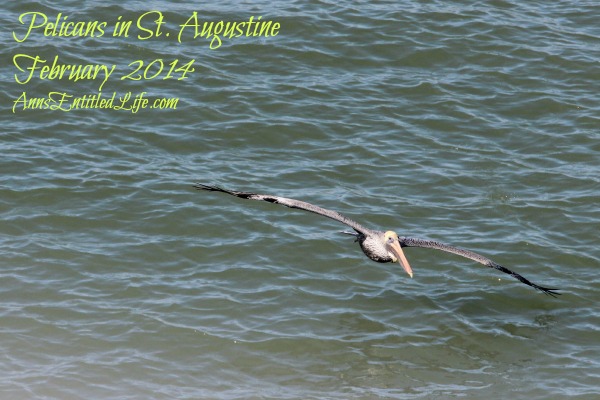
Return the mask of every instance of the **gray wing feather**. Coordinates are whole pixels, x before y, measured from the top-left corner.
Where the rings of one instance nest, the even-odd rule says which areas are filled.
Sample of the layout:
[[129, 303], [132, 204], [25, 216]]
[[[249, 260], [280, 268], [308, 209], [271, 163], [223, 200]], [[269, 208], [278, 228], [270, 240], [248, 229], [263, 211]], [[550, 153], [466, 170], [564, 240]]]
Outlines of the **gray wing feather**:
[[319, 207], [309, 203], [298, 200], [283, 197], [245, 192], [228, 190], [215, 186], [211, 186], [198, 183], [193, 186], [199, 190], [203, 190], [221, 192], [245, 199], [265, 201], [272, 203], [280, 204], [288, 207], [307, 211], [333, 219], [349, 226], [359, 233], [365, 234], [370, 231], [365, 228], [354, 220], [350, 219], [335, 211]]
[[403, 247], [412, 247], [431, 248], [455, 254], [475, 261], [491, 268], [493, 268], [510, 275], [521, 282], [534, 288], [548, 295], [555, 297], [561, 293], [556, 292], [558, 289], [549, 288], [538, 285], [530, 281], [519, 274], [508, 269], [481, 255], [471, 251], [441, 243], [436, 241], [405, 237], [400, 239], [400, 245]]

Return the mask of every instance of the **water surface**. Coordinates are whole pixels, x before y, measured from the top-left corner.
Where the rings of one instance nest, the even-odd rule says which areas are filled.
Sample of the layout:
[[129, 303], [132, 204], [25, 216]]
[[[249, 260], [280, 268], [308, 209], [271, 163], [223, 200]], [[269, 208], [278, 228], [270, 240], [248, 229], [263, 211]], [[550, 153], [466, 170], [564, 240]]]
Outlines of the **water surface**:
[[[222, 2], [215, 4], [110, 1], [99, 4], [14, 3], [1, 14], [4, 28], [1, 102], [3, 113], [0, 201], [1, 397], [8, 399], [223, 399], [516, 398], [596, 398], [600, 379], [600, 292], [598, 243], [600, 172], [599, 32], [595, 2], [563, 2], [550, 4], [486, 1], [453, 6], [442, 2], [279, 2]], [[105, 110], [11, 110], [21, 93], [41, 97], [52, 91], [97, 94], [99, 82], [33, 81], [23, 86], [15, 83], [12, 57], [19, 52], [84, 64], [115, 64], [120, 72], [135, 60], [196, 61], [187, 80], [107, 81], [102, 92], [178, 98], [177, 109]], [[539, 293], [508, 276], [456, 256], [423, 249], [406, 249], [416, 276], [411, 280], [398, 265], [371, 263], [335, 221], [283, 207], [192, 190], [194, 181], [302, 199], [339, 211], [365, 225], [448, 242], [477, 251], [543, 285], [563, 289], [557, 300]], [[11, 35], [22, 12], [39, 11], [55, 18], [60, 11], [74, 21], [133, 19], [150, 10], [163, 10], [169, 38], [59, 38], [35, 34], [20, 44]], [[242, 21], [256, 15], [282, 24], [278, 36], [234, 39], [211, 51], [205, 38], [173, 40], [180, 25], [195, 11], [205, 20]]]

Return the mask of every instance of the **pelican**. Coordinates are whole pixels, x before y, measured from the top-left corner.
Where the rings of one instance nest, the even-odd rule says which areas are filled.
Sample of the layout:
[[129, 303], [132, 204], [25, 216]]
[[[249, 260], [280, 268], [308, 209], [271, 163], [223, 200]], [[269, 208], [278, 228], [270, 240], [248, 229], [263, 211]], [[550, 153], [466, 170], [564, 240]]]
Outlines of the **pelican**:
[[198, 183], [193, 186], [199, 190], [211, 191], [224, 193], [244, 199], [265, 201], [311, 212], [336, 220], [352, 228], [354, 232], [345, 231], [341, 232], [355, 237], [365, 255], [374, 261], [383, 263], [390, 262], [398, 262], [410, 277], [413, 278], [413, 271], [402, 249], [404, 247], [415, 247], [435, 249], [455, 254], [472, 260], [510, 275], [521, 282], [553, 297], [562, 294], [555, 289], [540, 286], [530, 281], [519, 274], [508, 269], [483, 256], [468, 250], [430, 240], [406, 237], [399, 237], [395, 231], [383, 231], [368, 229], [351, 219], [333, 210], [325, 209], [303, 201], [277, 196], [229, 190], [214, 186]]

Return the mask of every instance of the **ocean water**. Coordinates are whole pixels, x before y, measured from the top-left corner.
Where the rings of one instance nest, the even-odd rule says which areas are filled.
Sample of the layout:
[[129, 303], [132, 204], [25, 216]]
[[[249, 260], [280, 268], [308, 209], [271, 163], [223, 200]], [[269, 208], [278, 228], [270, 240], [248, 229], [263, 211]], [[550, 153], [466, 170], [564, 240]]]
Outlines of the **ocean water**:
[[[600, 253], [597, 240], [600, 226], [600, 33], [597, 2], [388, 2], [275, 1], [212, 2], [13, 2], [2, 6], [2, 112], [0, 178], [0, 399], [441, 399], [449, 398], [594, 399], [600, 395]], [[398, 265], [368, 261], [352, 238], [339, 233], [345, 226], [320, 216], [271, 204], [193, 190], [194, 182], [302, 199], [340, 212], [368, 227], [437, 240], [474, 250], [542, 285], [562, 289], [559, 298], [548, 297], [499, 272], [451, 254], [425, 249], [404, 249], [416, 275], [411, 280]], [[221, 46], [206, 34], [195, 37], [194, 14], [201, 32], [203, 22], [247, 22], [251, 19], [280, 24], [276, 35], [221, 37]], [[54, 57], [59, 65], [99, 66], [96, 79], [51, 78]], [[68, 22], [86, 23], [106, 22], [103, 36], [68, 37]], [[108, 103], [114, 94], [113, 108], [94, 106], [94, 95]], [[115, 24], [133, 23], [114, 37]], [[106, 80], [102, 68], [115, 68]], [[79, 107], [66, 111], [78, 97]]]

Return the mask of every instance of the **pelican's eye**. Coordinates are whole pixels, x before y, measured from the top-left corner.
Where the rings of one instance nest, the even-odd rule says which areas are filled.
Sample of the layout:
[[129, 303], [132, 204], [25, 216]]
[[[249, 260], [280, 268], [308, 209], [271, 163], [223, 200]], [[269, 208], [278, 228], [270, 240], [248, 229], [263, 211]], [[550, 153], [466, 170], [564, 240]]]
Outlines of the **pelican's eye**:
[[388, 243], [393, 243], [394, 242], [394, 238], [393, 237], [389, 237], [388, 239]]

